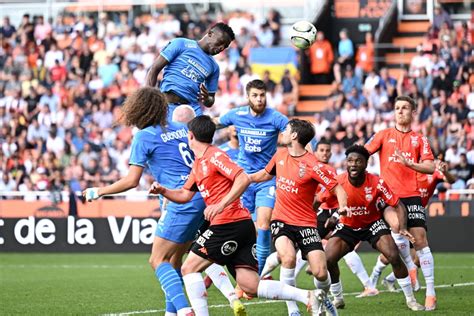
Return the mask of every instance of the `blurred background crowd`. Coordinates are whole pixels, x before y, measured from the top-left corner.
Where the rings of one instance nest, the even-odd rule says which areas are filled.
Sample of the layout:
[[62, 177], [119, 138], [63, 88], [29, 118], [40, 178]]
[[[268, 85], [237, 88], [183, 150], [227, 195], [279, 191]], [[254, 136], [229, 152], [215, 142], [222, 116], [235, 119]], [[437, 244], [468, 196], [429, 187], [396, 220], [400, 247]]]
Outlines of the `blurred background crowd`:
[[[42, 17], [24, 15], [20, 25], [12, 25], [7, 17], [0, 28], [0, 160], [0, 191], [38, 191], [67, 190], [78, 191], [87, 187], [109, 184], [124, 176], [128, 170], [128, 160], [134, 129], [119, 124], [121, 104], [128, 94], [144, 84], [147, 71], [163, 47], [173, 38], [179, 36], [200, 39], [213, 22], [205, 13], [195, 22], [185, 12], [177, 17], [166, 14], [144, 15], [129, 19], [128, 14], [89, 16], [64, 15], [48, 21]], [[316, 43], [305, 53], [310, 62], [314, 83], [332, 84], [333, 88], [325, 110], [315, 115], [316, 141], [324, 137], [334, 144], [331, 162], [339, 169], [343, 168], [344, 148], [356, 142], [365, 143], [373, 134], [393, 124], [393, 101], [397, 95], [408, 94], [418, 101], [418, 110], [414, 128], [427, 136], [435, 153], [449, 163], [451, 172], [459, 178], [452, 188], [474, 188], [474, 57], [467, 24], [454, 25], [447, 15], [434, 20], [409, 67], [397, 78], [390, 76], [387, 68], [374, 69], [372, 35], [368, 32], [365, 45], [354, 46], [347, 30], [341, 31], [339, 42], [330, 43], [319, 31]], [[248, 81], [258, 78], [264, 80], [268, 88], [267, 105], [291, 116], [295, 114], [295, 105], [298, 100], [298, 79], [287, 72], [280, 82], [272, 81], [268, 72], [261, 78], [252, 72], [248, 59], [250, 48], [278, 46], [281, 40], [280, 14], [272, 9], [264, 20], [256, 20], [253, 15], [237, 11], [215, 18], [227, 22], [238, 36], [231, 46], [215, 58], [221, 71], [215, 105], [205, 112], [213, 116], [222, 115], [231, 108], [246, 104], [244, 88]], [[147, 173], [138, 189], [147, 189], [153, 178]], [[369, 171], [378, 172], [378, 160], [373, 158]], [[217, 143], [225, 141], [226, 133], [220, 133]]]

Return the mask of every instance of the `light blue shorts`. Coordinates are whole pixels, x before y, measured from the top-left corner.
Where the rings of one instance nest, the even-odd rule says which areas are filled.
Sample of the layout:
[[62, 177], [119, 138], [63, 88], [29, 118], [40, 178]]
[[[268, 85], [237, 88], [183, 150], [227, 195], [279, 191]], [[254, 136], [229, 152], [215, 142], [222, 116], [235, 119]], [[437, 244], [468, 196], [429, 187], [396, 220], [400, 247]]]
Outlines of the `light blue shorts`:
[[177, 243], [185, 243], [189, 241], [193, 241], [196, 237], [197, 232], [204, 220], [203, 213], [205, 206], [204, 200], [201, 198], [194, 199], [190, 202], [185, 204], [180, 204], [169, 202], [164, 212], [163, 210], [156, 229], [155, 235], [164, 239]]
[[256, 209], [259, 207], [269, 207], [273, 209], [275, 202], [275, 187], [276, 183], [275, 179], [273, 179], [268, 181], [259, 183], [252, 183], [243, 194], [241, 199], [243, 204], [250, 212], [255, 222], [256, 219]]

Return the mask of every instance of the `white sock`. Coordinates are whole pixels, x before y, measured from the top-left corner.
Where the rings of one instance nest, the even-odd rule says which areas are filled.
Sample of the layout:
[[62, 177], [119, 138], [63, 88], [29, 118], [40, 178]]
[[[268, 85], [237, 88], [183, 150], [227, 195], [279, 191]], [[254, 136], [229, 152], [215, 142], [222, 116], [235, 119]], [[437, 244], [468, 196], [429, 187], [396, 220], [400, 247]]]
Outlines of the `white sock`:
[[228, 300], [231, 304], [238, 299], [236, 295], [234, 286], [232, 284], [227, 274], [222, 266], [217, 264], [213, 264], [207, 268], [204, 272], [212, 279], [213, 283], [219, 290]]
[[[282, 267], [280, 269], [280, 281], [283, 283], [293, 286], [295, 286], [295, 269], [290, 269]], [[286, 303], [288, 311], [288, 315], [290, 315], [294, 312], [299, 312], [299, 309], [296, 302], [294, 301], [286, 301]]]
[[166, 311], [165, 312], [164, 316], [177, 316], [177, 313], [174, 313]]
[[391, 282], [393, 282], [396, 280], [396, 276], [395, 278], [394, 272], [391, 272], [385, 279]]
[[380, 276], [383, 271], [387, 265], [383, 263], [380, 257], [381, 256], [378, 256], [377, 261], [373, 269], [370, 277], [372, 284], [372, 286], [376, 287], [377, 284]]
[[436, 296], [435, 292], [434, 283], [434, 260], [433, 256], [429, 247], [426, 247], [416, 252], [419, 258], [421, 269], [425, 279], [426, 285], [426, 296]]
[[371, 285], [370, 279], [366, 270], [359, 255], [354, 251], [347, 253], [343, 258], [350, 269], [359, 279], [365, 288], [373, 288], [372, 283]]
[[399, 285], [403, 291], [404, 294], [407, 302], [415, 300], [414, 294], [413, 293], [413, 289], [411, 283], [410, 277], [408, 276], [404, 278], [397, 279]]
[[273, 252], [268, 256], [266, 260], [265, 265], [262, 271], [262, 276], [266, 276], [272, 272], [280, 263], [278, 259], [278, 255], [277, 252]]
[[410, 246], [409, 242], [406, 238], [399, 234], [392, 231], [391, 233], [392, 237], [396, 244], [399, 250], [400, 255], [408, 270], [411, 270], [416, 268], [416, 267], [415, 263], [414, 263], [410, 253]]
[[273, 299], [282, 300], [291, 300], [300, 302], [307, 305], [309, 300], [308, 290], [303, 290], [283, 283], [283, 282], [272, 280], [260, 280], [258, 287], [258, 297], [261, 298]]
[[186, 291], [192, 307], [196, 315], [197, 316], [207, 316], [209, 315], [207, 299], [207, 293], [203, 279], [201, 273], [191, 273], [183, 276], [183, 281], [185, 285]]
[[341, 281], [340, 281], [336, 283], [332, 283], [330, 287], [330, 293], [335, 297], [333, 298], [338, 298], [342, 299], [343, 297], [343, 290]]
[[300, 249], [297, 253], [296, 258], [295, 275], [295, 279], [297, 277], [300, 272], [304, 267], [306, 265], [307, 261], [303, 259], [302, 258], [301, 250]]
[[329, 272], [326, 279], [327, 280], [322, 281], [318, 280], [319, 279], [313, 278], [313, 280], [314, 284], [317, 289], [320, 289], [327, 293], [329, 292], [331, 285], [331, 280]]

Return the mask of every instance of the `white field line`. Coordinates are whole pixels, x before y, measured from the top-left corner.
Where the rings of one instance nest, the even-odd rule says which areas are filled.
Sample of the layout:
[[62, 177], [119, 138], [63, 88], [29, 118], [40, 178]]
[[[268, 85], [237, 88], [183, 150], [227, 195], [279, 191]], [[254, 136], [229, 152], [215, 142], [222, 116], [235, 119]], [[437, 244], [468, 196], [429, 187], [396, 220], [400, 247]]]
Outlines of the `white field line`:
[[[118, 313], [103, 314], [100, 316], [121, 316], [141, 314], [148, 314], [152, 313], [165, 312], [164, 308], [159, 310], [152, 310], [134, 311]], [[440, 288], [461, 287], [474, 286], [474, 282], [466, 282], [468, 283], [446, 284], [440, 285], [436, 285], [435, 288]], [[250, 305], [270, 304], [275, 303], [283, 303], [286, 301], [276, 300], [266, 300], [262, 301], [248, 302], [242, 303], [247, 306]], [[210, 305], [209, 307], [210, 309], [217, 308], [230, 308], [228, 304], [219, 304], [217, 305]], [[360, 292], [355, 292], [351, 293], [344, 293], [345, 296], [354, 296], [360, 294]], [[388, 292], [388, 290], [379, 290], [380, 293]], [[398, 292], [402, 291], [399, 288], [397, 291]], [[424, 285], [421, 289], [425, 289]]]

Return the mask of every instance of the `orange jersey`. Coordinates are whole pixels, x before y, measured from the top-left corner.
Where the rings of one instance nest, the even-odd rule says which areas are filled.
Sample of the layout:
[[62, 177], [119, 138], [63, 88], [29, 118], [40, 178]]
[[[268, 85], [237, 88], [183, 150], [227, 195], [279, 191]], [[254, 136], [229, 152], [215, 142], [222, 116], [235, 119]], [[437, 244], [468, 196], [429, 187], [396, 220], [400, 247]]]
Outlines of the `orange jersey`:
[[[192, 169], [188, 179], [182, 188], [200, 192], [206, 204], [211, 205], [219, 202], [230, 192], [234, 179], [244, 170], [232, 161], [225, 152], [213, 146], [209, 146], [201, 158], [196, 158]], [[213, 225], [219, 225], [251, 218], [249, 211], [241, 205], [240, 199], [237, 199], [230, 204], [219, 214], [214, 217], [209, 224]]]
[[427, 160], [435, 160], [427, 138], [418, 133], [412, 131], [408, 132], [401, 132], [393, 128], [389, 128], [375, 134], [373, 138], [369, 143], [365, 145], [368, 151], [372, 154], [379, 151], [380, 155], [381, 176], [387, 183], [391, 190], [397, 194], [400, 198], [419, 196], [419, 190], [417, 182], [417, 172], [405, 166], [399, 162], [395, 155], [395, 150], [398, 148], [406, 159], [418, 163]]
[[438, 183], [443, 182], [444, 176], [442, 172], [436, 169], [432, 175], [419, 173], [417, 174], [418, 178], [419, 191], [422, 199], [422, 206], [424, 207], [428, 204], [429, 200], [433, 195], [435, 190]]
[[[325, 200], [319, 207], [319, 209], [324, 210], [330, 210], [334, 209], [339, 208], [338, 202], [336, 196], [333, 196], [333, 198]], [[324, 164], [331, 176], [335, 178], [337, 176], [337, 172], [335, 168], [332, 166], [328, 164]], [[316, 191], [317, 195], [322, 194], [325, 190], [326, 189], [322, 186], [318, 186]]]
[[304, 155], [298, 157], [294, 157], [290, 155], [287, 148], [282, 148], [277, 151], [265, 168], [268, 173], [276, 176], [276, 200], [272, 215], [272, 220], [278, 220], [290, 225], [316, 227], [316, 213], [312, 207], [317, 186], [321, 183], [327, 190], [331, 190], [338, 184], [324, 164], [318, 162], [315, 156], [307, 151]]
[[[395, 195], [392, 192], [383, 179], [376, 175], [366, 172], [366, 177], [364, 183], [359, 187], [353, 186], [349, 181], [347, 172], [344, 172], [336, 177], [339, 184], [342, 185], [348, 197], [347, 204], [351, 211], [351, 217], [343, 216], [340, 217], [340, 222], [349, 227], [356, 229], [366, 228], [367, 227], [382, 217], [382, 213], [378, 210], [376, 205], [378, 200], [381, 199], [388, 205], [395, 207], [399, 203], [399, 198]], [[324, 197], [329, 198], [330, 193], [325, 193]]]

